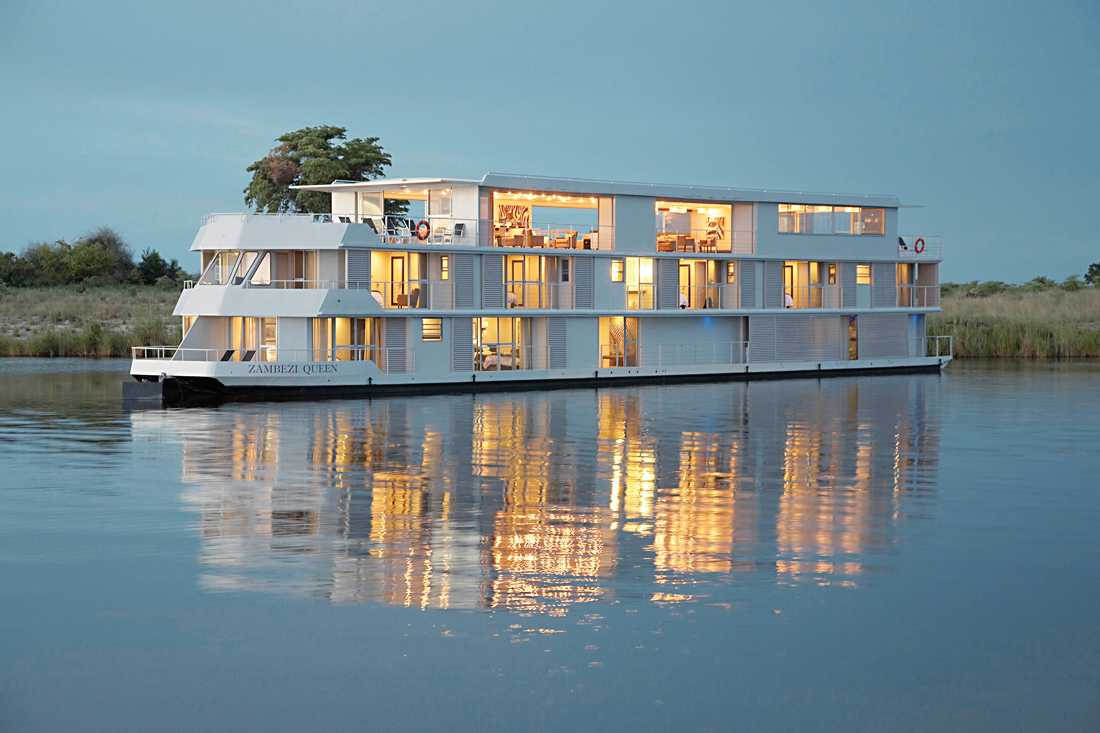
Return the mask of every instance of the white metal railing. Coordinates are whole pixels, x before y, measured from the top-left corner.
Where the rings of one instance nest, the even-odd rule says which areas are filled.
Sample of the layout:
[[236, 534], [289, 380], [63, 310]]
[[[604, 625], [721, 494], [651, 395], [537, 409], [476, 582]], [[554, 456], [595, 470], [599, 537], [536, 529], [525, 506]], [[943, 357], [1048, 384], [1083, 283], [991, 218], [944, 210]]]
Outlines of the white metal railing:
[[634, 367], [638, 366], [638, 355], [637, 342], [632, 342], [628, 351], [625, 345], [621, 343], [611, 344], [600, 344], [600, 351], [599, 366], [603, 368], [626, 367]]
[[752, 254], [754, 250], [754, 230], [717, 230], [713, 228], [687, 229], [674, 229], [658, 230], [656, 236], [656, 251], [661, 252], [706, 253], [729, 253]]
[[660, 344], [657, 348], [657, 366], [661, 368], [688, 366], [714, 366], [746, 363], [748, 342], [704, 342], [702, 343]]
[[539, 280], [505, 280], [503, 284], [505, 305], [509, 308], [540, 309], [573, 309], [573, 291], [569, 282], [546, 282]]
[[535, 363], [533, 344], [529, 344], [521, 346], [509, 343], [491, 343], [484, 344], [478, 349], [474, 349], [472, 367], [474, 371], [484, 372], [489, 371], [501, 371], [528, 370], [538, 368]]
[[369, 289], [374, 298], [383, 309], [450, 309], [454, 307], [454, 288], [451, 280], [434, 280], [418, 279], [405, 281], [347, 281], [346, 287], [350, 289]]
[[917, 285], [903, 284], [898, 286], [897, 301], [898, 307], [924, 308], [939, 307], [940, 303], [940, 285]]
[[254, 349], [177, 347], [173, 346], [132, 346], [132, 358], [136, 360], [153, 359], [169, 361], [224, 362], [307, 364], [339, 362], [372, 361], [383, 371], [389, 373], [401, 373], [413, 370], [413, 351], [406, 347], [380, 347], [365, 345], [338, 345], [324, 349], [282, 349], [275, 347], [258, 346]]
[[953, 336], [949, 335], [940, 335], [936, 336], [927, 336], [925, 356], [941, 358], [942, 357], [953, 358]]
[[220, 219], [235, 219], [243, 222], [252, 217], [260, 217], [298, 221], [306, 220], [318, 224], [360, 224], [368, 226], [384, 243], [397, 244], [454, 244], [468, 246], [476, 246], [478, 239], [478, 220], [432, 215], [420, 218], [409, 215], [380, 215], [372, 216], [335, 213], [260, 213], [211, 213], [202, 217], [202, 226]]
[[678, 290], [678, 306], [682, 309], [734, 309], [739, 307], [739, 290], [735, 283], [710, 283], [698, 285], [686, 286], [681, 285]]
[[910, 259], [940, 260], [943, 255], [943, 237], [936, 235], [900, 235], [898, 239], [897, 249], [899, 258]]
[[195, 283], [193, 280], [183, 280], [183, 290], [191, 289], [194, 287]]
[[291, 279], [283, 279], [273, 280], [263, 283], [250, 282], [244, 286], [253, 289], [333, 289], [345, 287], [340, 280], [320, 280], [301, 278], [293, 278]]
[[598, 249], [600, 233], [604, 232], [608, 238], [612, 236], [613, 226], [598, 226], [590, 223], [576, 225], [562, 224], [522, 227], [506, 227], [498, 225], [493, 226], [492, 246], [503, 247], [573, 249]]
[[834, 309], [841, 308], [843, 304], [842, 289], [840, 285], [815, 284], [809, 285], [783, 288], [782, 297], [783, 307], [794, 309]]

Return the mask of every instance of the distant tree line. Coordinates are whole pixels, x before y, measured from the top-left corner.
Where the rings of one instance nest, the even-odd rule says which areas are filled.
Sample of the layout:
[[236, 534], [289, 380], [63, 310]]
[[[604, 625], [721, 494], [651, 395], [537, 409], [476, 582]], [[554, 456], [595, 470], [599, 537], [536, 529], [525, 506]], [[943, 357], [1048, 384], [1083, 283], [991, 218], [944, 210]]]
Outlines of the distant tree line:
[[0, 252], [0, 285], [15, 287], [49, 286], [79, 284], [89, 285], [136, 284], [175, 284], [189, 276], [174, 258], [167, 262], [155, 249], [146, 248], [136, 263], [130, 248], [118, 233], [104, 226], [70, 243], [64, 240], [31, 244], [20, 254]]
[[1090, 264], [1084, 276], [1072, 275], [1059, 282], [1044, 276], [1039, 276], [1021, 284], [998, 281], [973, 281], [961, 283], [943, 283], [942, 292], [944, 296], [984, 297], [1002, 293], [1021, 292], [1037, 292], [1059, 290], [1071, 292], [1090, 287], [1100, 287], [1100, 261]]

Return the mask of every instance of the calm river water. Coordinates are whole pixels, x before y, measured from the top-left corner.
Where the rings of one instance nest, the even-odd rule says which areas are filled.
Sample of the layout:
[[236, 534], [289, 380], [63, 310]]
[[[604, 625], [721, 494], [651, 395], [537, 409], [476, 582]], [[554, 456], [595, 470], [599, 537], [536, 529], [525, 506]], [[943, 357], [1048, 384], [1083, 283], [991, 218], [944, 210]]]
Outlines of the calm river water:
[[0, 360], [0, 729], [13, 731], [594, 730], [1097, 730], [1100, 717], [1100, 365], [1026, 366], [952, 365], [946, 374], [279, 404], [227, 405], [217, 409], [123, 411], [119, 397], [125, 362]]

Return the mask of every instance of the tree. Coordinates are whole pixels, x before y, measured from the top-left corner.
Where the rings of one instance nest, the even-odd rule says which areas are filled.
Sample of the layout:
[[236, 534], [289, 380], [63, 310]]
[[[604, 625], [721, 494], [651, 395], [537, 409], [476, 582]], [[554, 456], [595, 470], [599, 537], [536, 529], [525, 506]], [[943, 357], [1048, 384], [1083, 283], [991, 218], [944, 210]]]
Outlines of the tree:
[[331, 200], [328, 193], [290, 190], [291, 185], [327, 184], [337, 180], [363, 181], [380, 177], [392, 163], [390, 155], [384, 151], [377, 137], [346, 139], [346, 127], [322, 125], [315, 127], [307, 127], [281, 135], [277, 140], [278, 144], [264, 157], [248, 166], [246, 171], [252, 174], [252, 179], [244, 192], [246, 205], [263, 212], [331, 212]]
[[141, 260], [138, 264], [137, 268], [141, 281], [145, 284], [150, 285], [156, 283], [161, 277], [170, 276], [169, 266], [157, 251], [147, 247], [142, 253]]
[[1091, 264], [1090, 264], [1084, 277], [1085, 282], [1093, 286], [1100, 286], [1100, 262], [1096, 262]]

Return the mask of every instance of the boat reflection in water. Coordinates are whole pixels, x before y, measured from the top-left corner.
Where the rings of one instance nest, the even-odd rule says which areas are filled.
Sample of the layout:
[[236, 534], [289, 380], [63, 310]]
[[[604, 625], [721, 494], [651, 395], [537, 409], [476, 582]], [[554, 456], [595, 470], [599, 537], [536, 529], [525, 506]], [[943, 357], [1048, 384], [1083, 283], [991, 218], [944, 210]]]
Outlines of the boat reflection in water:
[[808, 583], [856, 586], [874, 567], [887, 568], [902, 523], [927, 514], [934, 500], [938, 455], [939, 376], [889, 377], [446, 396], [307, 404], [236, 405], [217, 410], [134, 413], [134, 430], [165, 431], [181, 440], [184, 500], [197, 514], [203, 587], [213, 591], [257, 590], [324, 597], [336, 603], [374, 602], [419, 608], [484, 608], [561, 615], [574, 604], [615, 599], [673, 602], [722, 599], [733, 583]]

